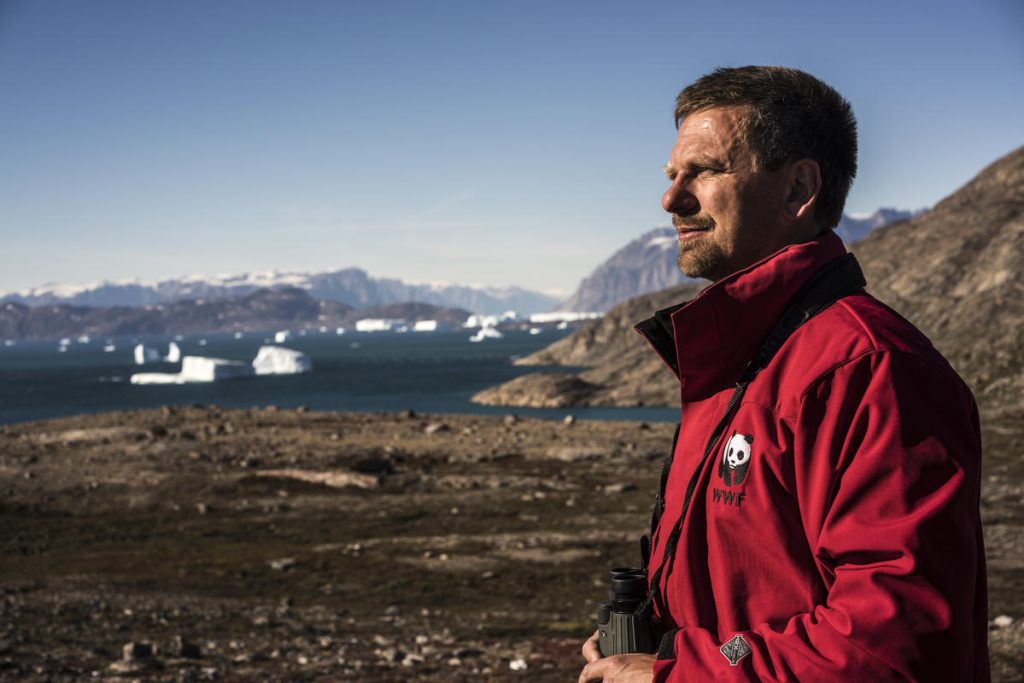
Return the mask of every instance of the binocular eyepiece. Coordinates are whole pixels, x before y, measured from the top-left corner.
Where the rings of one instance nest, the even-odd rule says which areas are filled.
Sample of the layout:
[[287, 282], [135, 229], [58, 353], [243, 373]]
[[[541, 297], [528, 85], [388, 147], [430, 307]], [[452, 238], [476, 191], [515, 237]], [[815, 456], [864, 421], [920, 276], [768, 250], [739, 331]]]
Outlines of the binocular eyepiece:
[[647, 578], [646, 571], [640, 568], [626, 567], [618, 567], [610, 570], [610, 600], [599, 603], [597, 613], [600, 649], [604, 656], [632, 653], [653, 653], [656, 649], [653, 626], [649, 611], [645, 610], [643, 614], [637, 614], [638, 609], [644, 601], [647, 593]]

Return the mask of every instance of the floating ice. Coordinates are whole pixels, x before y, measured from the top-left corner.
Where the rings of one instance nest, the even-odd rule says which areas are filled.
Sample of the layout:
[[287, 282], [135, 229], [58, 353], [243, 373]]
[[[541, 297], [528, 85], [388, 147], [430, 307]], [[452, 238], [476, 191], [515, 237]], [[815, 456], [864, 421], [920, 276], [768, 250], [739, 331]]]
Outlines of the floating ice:
[[183, 384], [186, 380], [178, 373], [136, 373], [131, 375], [129, 383], [138, 385], [157, 384]]
[[278, 346], [262, 346], [259, 350], [256, 357], [251, 364], [257, 375], [278, 374], [296, 374], [312, 372], [312, 364], [310, 358], [302, 352]]
[[174, 363], [179, 362], [181, 358], [181, 352], [179, 346], [173, 340], [169, 345], [168, 354], [162, 359], [167, 362]]
[[370, 332], [391, 331], [394, 327], [404, 325], [406, 320], [400, 319], [381, 319], [370, 318], [357, 321], [355, 327], [358, 332]]
[[432, 332], [437, 331], [438, 325], [437, 320], [422, 320], [414, 322], [413, 331], [418, 332]]
[[223, 359], [197, 356], [185, 356], [182, 360], [181, 374], [186, 382], [208, 382], [254, 376], [255, 372], [251, 364], [240, 361], [235, 361]]
[[134, 355], [135, 363], [140, 365], [148, 363], [157, 362], [161, 361], [161, 354], [154, 348], [139, 342], [134, 348]]
[[474, 335], [469, 338], [469, 341], [474, 342], [480, 342], [487, 338], [498, 339], [503, 338], [504, 335], [498, 330], [492, 327], [481, 327]]

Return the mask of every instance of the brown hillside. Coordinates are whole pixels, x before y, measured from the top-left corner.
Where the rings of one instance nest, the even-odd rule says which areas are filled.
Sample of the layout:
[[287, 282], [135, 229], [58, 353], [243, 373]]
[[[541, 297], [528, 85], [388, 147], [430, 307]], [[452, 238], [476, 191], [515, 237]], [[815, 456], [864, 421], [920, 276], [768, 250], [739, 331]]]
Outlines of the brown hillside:
[[1024, 146], [991, 164], [969, 183], [923, 215], [909, 221], [882, 228], [852, 248], [865, 268], [870, 293], [892, 306], [922, 329], [969, 383], [983, 407], [998, 411], [1020, 409], [1024, 395], [1024, 285], [1019, 277], [1024, 266]]

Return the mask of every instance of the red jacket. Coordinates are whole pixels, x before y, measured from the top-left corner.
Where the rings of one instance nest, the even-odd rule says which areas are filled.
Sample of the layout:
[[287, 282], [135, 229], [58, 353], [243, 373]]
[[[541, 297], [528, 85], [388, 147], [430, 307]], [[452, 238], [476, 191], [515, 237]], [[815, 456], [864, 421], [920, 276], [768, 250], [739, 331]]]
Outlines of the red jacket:
[[[977, 411], [971, 392], [921, 332], [865, 292], [839, 300], [798, 329], [751, 384], [721, 440], [704, 466], [671, 569], [663, 576], [656, 611], [666, 635], [655, 668], [655, 681], [754, 680], [828, 681], [924, 680], [929, 681], [989, 681], [984, 553], [979, 510], [981, 451]], [[815, 241], [791, 246], [711, 286], [671, 315], [674, 348], [665, 348], [665, 340], [648, 338], [669, 365], [678, 367], [682, 402], [681, 428], [666, 486], [665, 509], [653, 538], [651, 573], [661, 563], [666, 535], [679, 516], [684, 491], [744, 367], [801, 285], [819, 268], [845, 252], [841, 240], [830, 231]]]

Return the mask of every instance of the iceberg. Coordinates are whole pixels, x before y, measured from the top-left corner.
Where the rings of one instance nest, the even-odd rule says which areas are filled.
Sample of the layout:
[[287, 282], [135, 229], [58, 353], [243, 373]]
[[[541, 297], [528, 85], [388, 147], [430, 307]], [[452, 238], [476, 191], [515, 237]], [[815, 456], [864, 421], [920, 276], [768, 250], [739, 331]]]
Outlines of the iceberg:
[[480, 342], [487, 338], [498, 339], [503, 338], [504, 335], [498, 330], [492, 327], [481, 327], [478, 332], [469, 338], [469, 341], [474, 342]]
[[312, 363], [310, 358], [302, 352], [278, 346], [262, 346], [258, 351], [256, 358], [251, 363], [256, 375], [289, 374], [297, 374], [312, 372]]
[[414, 323], [413, 331], [418, 332], [433, 332], [438, 330], [438, 324], [436, 320], [419, 320]]
[[357, 332], [371, 332], [392, 331], [393, 328], [404, 325], [406, 321], [403, 319], [386, 319], [369, 318], [356, 321], [355, 327]]
[[166, 362], [175, 363], [181, 361], [181, 352], [179, 346], [173, 340], [169, 345], [168, 354], [162, 359]]
[[159, 353], [156, 349], [141, 343], [139, 343], [134, 348], [134, 355], [135, 363], [139, 365], [160, 361], [161, 357]]
[[182, 368], [180, 374], [186, 382], [208, 382], [254, 376], [255, 372], [251, 364], [240, 361], [235, 361], [223, 359], [198, 356], [185, 356], [182, 360]]
[[291, 339], [292, 333], [288, 330], [277, 331], [274, 337], [275, 342], [279, 344], [288, 342]]
[[138, 385], [159, 384], [183, 384], [185, 380], [179, 373], [136, 373], [131, 375], [129, 383]]
[[247, 362], [197, 356], [185, 356], [182, 360], [182, 370], [178, 373], [134, 373], [129, 380], [133, 384], [180, 384], [196, 382], [210, 382], [255, 376], [254, 368]]

